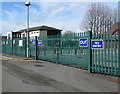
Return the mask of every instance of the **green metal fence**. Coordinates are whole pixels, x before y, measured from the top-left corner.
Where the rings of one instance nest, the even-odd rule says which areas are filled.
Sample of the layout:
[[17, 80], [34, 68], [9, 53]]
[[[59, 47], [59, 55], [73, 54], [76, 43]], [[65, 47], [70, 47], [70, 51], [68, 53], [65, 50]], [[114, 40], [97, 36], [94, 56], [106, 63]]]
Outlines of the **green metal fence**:
[[86, 32], [84, 33], [72, 34], [72, 37], [70, 33], [70, 35], [66, 37], [61, 35], [60, 36], [56, 36], [42, 37], [44, 38], [40, 37], [39, 36], [38, 40], [42, 40], [43, 43], [42, 46], [38, 46], [38, 59], [41, 59], [50, 61], [59, 63], [64, 64], [72, 65], [77, 66], [88, 69], [88, 65], [87, 61], [88, 62], [86, 58], [88, 57], [88, 47], [82, 47], [82, 49], [79, 45], [79, 38], [88, 38], [88, 33]]
[[15, 39], [5, 39], [1, 40], [1, 43], [2, 47], [0, 48], [2, 48], [0, 52], [5, 53], [17, 55], [26, 56], [26, 39], [24, 38], [15, 38], [17, 39], [13, 38]]
[[[44, 60], [51, 61], [55, 63], [65, 64], [67, 65], [76, 66], [85, 69], [87, 69], [89, 73], [90, 72], [103, 74], [114, 75], [119, 75], [120, 59], [120, 35], [119, 33], [111, 34], [100, 34], [92, 35], [91, 32], [83, 32], [85, 33], [80, 33], [68, 34], [67, 36], [63, 35], [56, 35], [52, 36], [40, 37], [29, 38], [29, 57], [34, 57], [32, 58]], [[0, 40], [1, 42], [2, 47], [1, 52], [4, 53], [19, 55], [26, 56], [27, 53], [26, 48], [27, 48], [26, 43], [26, 38], [20, 38], [22, 39], [15, 38], [17, 39], [6, 39]], [[104, 42], [104, 48], [102, 49], [92, 49], [91, 46], [91, 41], [93, 40], [103, 40]], [[88, 45], [84, 47], [81, 47], [80, 44], [80, 38], [87, 38], [88, 40]], [[36, 42], [34, 43], [33, 44], [33, 39]], [[40, 44], [41, 42], [41, 45], [37, 45]]]
[[18, 38], [10, 40], [12, 41], [12, 54], [24, 56], [26, 56], [26, 39], [24, 38]]
[[35, 50], [35, 43], [33, 46], [32, 41], [33, 40], [35, 40], [35, 37], [31, 37], [33, 38], [29, 38], [29, 52], [28, 50], [29, 54], [29, 57], [35, 58], [36, 51]]
[[100, 39], [102, 39], [104, 42], [104, 49], [92, 49], [92, 72], [107, 74], [114, 75], [118, 75], [118, 72], [120, 63], [119, 58], [120, 58], [119, 54], [120, 50], [118, 50], [120, 47], [120, 40], [118, 35], [120, 34], [116, 33], [118, 34], [114, 33], [116, 34], [99, 34], [95, 36], [94, 34], [92, 37], [92, 39], [97, 39], [95, 38]]

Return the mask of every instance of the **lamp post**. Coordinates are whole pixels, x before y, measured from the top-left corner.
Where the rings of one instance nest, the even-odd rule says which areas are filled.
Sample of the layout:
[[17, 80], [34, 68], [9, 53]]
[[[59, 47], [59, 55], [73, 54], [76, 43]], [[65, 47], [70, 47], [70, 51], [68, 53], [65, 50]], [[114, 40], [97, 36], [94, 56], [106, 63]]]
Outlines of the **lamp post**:
[[27, 1], [28, 2], [25, 2], [26, 7], [27, 5], [27, 36], [26, 34], [27, 40], [27, 57], [29, 57], [29, 7], [31, 4], [31, 3]]

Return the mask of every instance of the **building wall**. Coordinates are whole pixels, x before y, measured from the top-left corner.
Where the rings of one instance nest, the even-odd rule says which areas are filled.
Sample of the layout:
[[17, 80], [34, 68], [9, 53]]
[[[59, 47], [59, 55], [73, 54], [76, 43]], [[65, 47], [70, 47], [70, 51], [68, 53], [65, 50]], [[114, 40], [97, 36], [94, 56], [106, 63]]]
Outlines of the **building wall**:
[[7, 39], [9, 39], [9, 35], [10, 35], [10, 39], [12, 39], [12, 31], [8, 32], [7, 33]]
[[39, 36], [44, 37], [42, 36], [47, 36], [47, 30], [41, 30]]
[[[52, 35], [56, 35], [60, 34], [60, 31], [54, 31], [40, 30], [36, 30], [34, 31], [30, 31], [29, 34], [30, 37], [33, 38], [36, 36], [38, 37], [41, 36], [42, 37]], [[24, 32], [20, 33], [22, 32], [16, 33], [12, 32], [8, 32], [7, 34], [7, 38], [8, 40], [8, 35], [10, 35], [10, 39], [14, 38], [13, 36], [15, 33], [16, 37], [15, 38], [20, 38], [21, 37], [22, 38], [27, 36], [27, 32]]]
[[54, 35], [61, 35], [61, 31], [57, 31], [53, 30], [51, 31], [50, 29], [47, 33], [47, 36]]
[[[29, 32], [29, 36], [32, 38], [36, 37], [35, 36], [39, 37], [40, 36], [47, 36], [47, 30], [43, 30], [39, 31], [41, 30], [35, 30], [37, 31], [33, 31]], [[24, 34], [26, 38], [27, 35], [26, 32], [22, 32], [21, 35], [22, 39], [23, 38], [23, 34]]]
[[37, 36], [38, 37], [40, 33], [40, 30], [35, 30], [37, 31], [33, 31], [29, 32], [29, 36], [32, 37]]
[[26, 37], [26, 32], [23, 32], [21, 33], [21, 37], [22, 39], [24, 34], [25, 36], [23, 37]]

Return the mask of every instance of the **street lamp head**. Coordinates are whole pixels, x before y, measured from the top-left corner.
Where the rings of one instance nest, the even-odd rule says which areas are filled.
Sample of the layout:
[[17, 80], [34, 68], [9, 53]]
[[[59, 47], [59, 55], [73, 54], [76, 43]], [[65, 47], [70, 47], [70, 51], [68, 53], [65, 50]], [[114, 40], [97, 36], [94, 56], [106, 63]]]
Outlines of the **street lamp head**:
[[26, 7], [27, 6], [31, 5], [31, 3], [27, 1], [25, 3]]

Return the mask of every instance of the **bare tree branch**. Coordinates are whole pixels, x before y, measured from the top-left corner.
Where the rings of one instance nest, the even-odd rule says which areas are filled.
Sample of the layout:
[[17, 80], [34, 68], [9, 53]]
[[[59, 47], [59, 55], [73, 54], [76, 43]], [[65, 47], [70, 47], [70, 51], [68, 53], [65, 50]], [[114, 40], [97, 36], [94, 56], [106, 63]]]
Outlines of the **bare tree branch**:
[[89, 7], [86, 13], [84, 20], [82, 21], [82, 25], [85, 31], [86, 30], [90, 29], [91, 30], [93, 34], [103, 33], [108, 32], [111, 27], [112, 27], [114, 23], [118, 21], [117, 18], [118, 20], [118, 16], [117, 7], [116, 9], [112, 9], [110, 8], [106, 5], [102, 3], [92, 3]]

